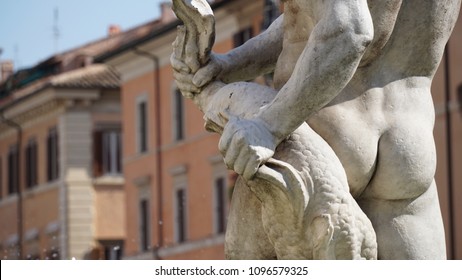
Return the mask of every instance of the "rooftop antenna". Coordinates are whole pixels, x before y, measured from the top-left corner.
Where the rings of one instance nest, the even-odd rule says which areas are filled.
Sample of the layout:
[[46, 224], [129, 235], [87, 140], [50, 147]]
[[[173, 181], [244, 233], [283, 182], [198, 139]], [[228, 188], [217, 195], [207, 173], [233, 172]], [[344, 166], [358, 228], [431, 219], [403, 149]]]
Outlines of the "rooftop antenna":
[[54, 52], [57, 53], [58, 53], [58, 42], [60, 35], [60, 33], [58, 23], [59, 15], [59, 11], [58, 7], [55, 7], [54, 10], [54, 16], [53, 25], [52, 32], [53, 30], [54, 48]]

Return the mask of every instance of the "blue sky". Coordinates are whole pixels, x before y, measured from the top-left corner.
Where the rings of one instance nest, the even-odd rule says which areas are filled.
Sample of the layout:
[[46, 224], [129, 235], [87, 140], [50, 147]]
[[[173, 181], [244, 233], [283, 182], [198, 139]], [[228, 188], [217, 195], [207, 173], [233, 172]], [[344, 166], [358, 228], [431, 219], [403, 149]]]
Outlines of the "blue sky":
[[119, 24], [123, 31], [156, 18], [160, 15], [160, 3], [167, 0], [62, 0], [0, 0], [0, 47], [3, 51], [0, 56], [0, 60], [11, 59], [15, 61], [15, 70], [29, 67], [55, 54], [55, 47], [53, 31], [55, 9], [58, 8], [58, 25], [60, 34], [57, 45], [58, 53], [106, 36], [109, 24]]

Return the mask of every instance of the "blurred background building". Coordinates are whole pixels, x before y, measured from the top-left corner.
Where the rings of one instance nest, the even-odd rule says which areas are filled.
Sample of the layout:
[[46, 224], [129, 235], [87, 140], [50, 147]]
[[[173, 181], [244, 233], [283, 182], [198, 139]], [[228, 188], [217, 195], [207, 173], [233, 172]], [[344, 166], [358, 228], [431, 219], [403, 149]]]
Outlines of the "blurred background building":
[[[174, 82], [169, 60], [178, 23], [168, 3], [163, 3], [161, 18], [124, 32], [115, 25], [109, 27], [107, 37], [54, 56], [31, 68], [13, 73], [12, 61], [1, 61], [0, 104], [0, 259], [224, 259], [223, 245], [226, 221], [235, 175], [226, 169], [217, 148], [219, 136], [205, 132], [201, 113], [190, 100], [183, 99]], [[462, 148], [457, 144], [462, 142], [462, 21], [459, 19], [433, 84], [433, 95], [436, 113], [435, 136], [438, 157], [437, 182], [446, 232], [449, 259], [462, 259], [462, 205], [457, 201], [462, 201]], [[223, 0], [211, 1], [215, 13], [217, 34], [214, 52], [225, 52], [241, 44], [267, 27], [279, 14], [279, 2], [272, 0]], [[270, 82], [270, 76], [256, 80], [261, 83]]]

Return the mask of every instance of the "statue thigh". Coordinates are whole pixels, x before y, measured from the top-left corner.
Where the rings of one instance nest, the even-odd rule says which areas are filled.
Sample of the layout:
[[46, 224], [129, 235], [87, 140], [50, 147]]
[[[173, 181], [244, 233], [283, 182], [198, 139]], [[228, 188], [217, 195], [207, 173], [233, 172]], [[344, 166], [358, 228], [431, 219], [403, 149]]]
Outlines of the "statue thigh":
[[442, 259], [446, 257], [445, 250], [444, 231], [434, 176], [436, 165], [436, 155], [433, 137], [432, 124], [427, 125], [415, 114], [412, 118], [399, 120], [394, 127], [385, 133], [380, 139], [377, 166], [375, 174], [358, 203], [371, 221], [376, 232], [378, 244], [378, 259]]
[[261, 210], [261, 203], [250, 190], [242, 178], [240, 176], [236, 182], [232, 197], [232, 200], [228, 219], [225, 242], [225, 255], [227, 259], [276, 259], [276, 254], [273, 246], [267, 236], [263, 228]]
[[376, 232], [378, 245], [378, 259], [397, 259], [422, 260], [426, 259], [433, 260], [446, 258], [446, 251], [444, 229], [436, 189], [436, 184], [433, 182], [428, 190], [418, 198], [401, 200], [361, 199], [358, 202], [361, 207], [370, 219]]

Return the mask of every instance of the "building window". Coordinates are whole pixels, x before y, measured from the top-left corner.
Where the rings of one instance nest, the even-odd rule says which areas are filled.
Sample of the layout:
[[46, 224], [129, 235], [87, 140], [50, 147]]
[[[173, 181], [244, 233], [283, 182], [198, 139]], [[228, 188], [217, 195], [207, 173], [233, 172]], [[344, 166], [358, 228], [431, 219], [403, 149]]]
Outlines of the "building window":
[[150, 222], [149, 224], [150, 218], [149, 219], [150, 215], [149, 216], [150, 209], [149, 204], [149, 200], [144, 198], [140, 200], [139, 204], [139, 208], [140, 230], [140, 251], [146, 251], [150, 249]]
[[187, 237], [186, 236], [186, 192], [184, 188], [180, 188], [175, 191], [175, 238], [176, 242], [181, 243], [185, 241]]
[[187, 172], [188, 168], [185, 164], [181, 165], [175, 166], [169, 170], [173, 180], [173, 191], [172, 195], [173, 201], [173, 214], [174, 236], [174, 241], [177, 243], [182, 243], [188, 239], [187, 216], [187, 191], [188, 179]]
[[225, 232], [226, 228], [227, 220], [229, 195], [228, 191], [228, 171], [226, 166], [221, 155], [216, 155], [209, 158], [211, 164], [212, 170], [211, 192], [213, 201], [212, 207], [210, 211], [212, 212], [213, 232], [216, 234], [221, 234]]
[[107, 260], [120, 260], [122, 259], [123, 251], [123, 241], [119, 240], [109, 240], [105, 241], [100, 241], [101, 246], [102, 245], [104, 252], [104, 259]]
[[234, 47], [237, 47], [243, 44], [253, 36], [253, 31], [251, 26], [240, 31], [233, 36], [234, 43]]
[[46, 252], [46, 256], [45, 259], [48, 260], [60, 260], [60, 252], [58, 248], [52, 248]]
[[137, 149], [139, 153], [143, 153], [147, 151], [148, 149], [148, 124], [147, 119], [148, 121], [147, 110], [147, 103], [145, 99], [143, 99], [138, 101], [137, 106], [136, 115], [137, 113], [137, 120], [136, 118], [137, 123], [136, 128], [137, 126]]
[[104, 131], [102, 139], [102, 154], [103, 158], [102, 162], [103, 172], [106, 174], [121, 174], [121, 152], [120, 154], [121, 148], [121, 135], [120, 131]]
[[173, 96], [173, 135], [175, 141], [178, 141], [184, 139], [184, 129], [185, 131], [184, 122], [184, 100], [180, 90], [178, 90], [178, 89], [174, 91]]
[[151, 247], [151, 235], [152, 231], [151, 226], [151, 195], [150, 176], [143, 176], [135, 179], [134, 182], [138, 187], [138, 197], [137, 199], [138, 203], [136, 212], [138, 216], [138, 233], [139, 247], [139, 251], [142, 252], [148, 251]]
[[94, 176], [98, 177], [104, 175], [118, 175], [122, 173], [122, 167], [121, 160], [122, 162], [121, 151], [122, 144], [121, 141], [121, 134], [120, 127], [116, 129], [108, 129], [94, 132]]
[[37, 165], [38, 161], [37, 156], [37, 141], [33, 138], [31, 139], [30, 139], [26, 147], [25, 153], [26, 175], [26, 186], [27, 188], [31, 188], [37, 185], [38, 182], [37, 175], [38, 170]]
[[18, 167], [18, 152], [17, 145], [12, 145], [9, 150], [8, 157], [8, 195], [10, 195], [18, 192]]
[[59, 149], [58, 136], [58, 132], [56, 127], [55, 127], [51, 129], [50, 128], [47, 138], [47, 180], [50, 181], [56, 180], [59, 176]]
[[279, 0], [265, 0], [263, 15], [262, 30], [266, 30], [271, 24], [273, 21], [277, 19], [280, 14], [279, 5]]
[[221, 234], [225, 232], [226, 226], [226, 208], [227, 204], [226, 195], [226, 186], [224, 177], [220, 177], [215, 179], [214, 186], [214, 193], [215, 199], [214, 203], [215, 209], [214, 213], [215, 221], [215, 233]]

